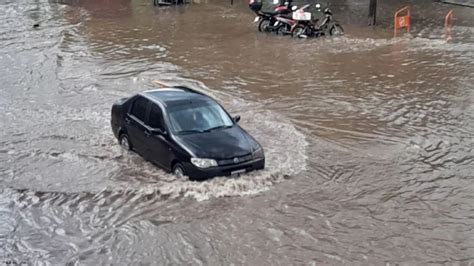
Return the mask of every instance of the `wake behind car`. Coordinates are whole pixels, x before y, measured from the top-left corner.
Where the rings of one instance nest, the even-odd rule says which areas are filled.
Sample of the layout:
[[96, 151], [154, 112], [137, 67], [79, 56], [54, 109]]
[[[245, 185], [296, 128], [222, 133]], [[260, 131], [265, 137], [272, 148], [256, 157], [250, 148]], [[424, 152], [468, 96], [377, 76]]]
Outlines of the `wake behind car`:
[[167, 88], [151, 90], [140, 93], [131, 97], [122, 99], [113, 104], [111, 122], [112, 130], [120, 145], [125, 149], [135, 151], [146, 159], [166, 170], [180, 176], [186, 175], [192, 180], [202, 180], [216, 176], [230, 176], [265, 168], [265, 158], [263, 148], [257, 141], [238, 125], [240, 115], [232, 118], [223, 107], [210, 97], [202, 93], [183, 86], [176, 86]]

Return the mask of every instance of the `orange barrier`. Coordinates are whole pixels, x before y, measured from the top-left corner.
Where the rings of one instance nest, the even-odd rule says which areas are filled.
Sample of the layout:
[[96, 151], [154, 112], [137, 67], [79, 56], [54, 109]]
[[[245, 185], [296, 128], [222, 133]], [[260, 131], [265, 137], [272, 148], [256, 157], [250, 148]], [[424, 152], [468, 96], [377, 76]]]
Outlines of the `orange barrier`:
[[451, 34], [453, 23], [453, 18], [454, 20], [453, 14], [453, 10], [450, 10], [445, 17], [445, 37], [447, 41], [451, 40], [452, 37]]
[[[394, 15], [394, 37], [398, 36], [397, 35], [397, 30], [403, 28], [407, 28], [407, 32], [410, 33], [411, 23], [410, 19], [411, 17], [411, 11], [409, 6], [405, 6], [397, 11]], [[400, 15], [401, 13], [405, 13], [405, 15]]]

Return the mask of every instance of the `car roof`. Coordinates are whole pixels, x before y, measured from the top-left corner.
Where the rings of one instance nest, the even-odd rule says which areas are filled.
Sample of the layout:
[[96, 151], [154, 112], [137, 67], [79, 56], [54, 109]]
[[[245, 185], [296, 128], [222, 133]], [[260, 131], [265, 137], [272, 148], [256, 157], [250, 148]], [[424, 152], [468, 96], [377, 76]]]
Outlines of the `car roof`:
[[182, 86], [175, 86], [177, 87], [162, 88], [149, 90], [144, 92], [140, 94], [154, 101], [157, 101], [161, 103], [165, 106], [170, 106], [182, 104], [186, 102], [192, 102], [213, 101], [212, 98], [198, 91]]

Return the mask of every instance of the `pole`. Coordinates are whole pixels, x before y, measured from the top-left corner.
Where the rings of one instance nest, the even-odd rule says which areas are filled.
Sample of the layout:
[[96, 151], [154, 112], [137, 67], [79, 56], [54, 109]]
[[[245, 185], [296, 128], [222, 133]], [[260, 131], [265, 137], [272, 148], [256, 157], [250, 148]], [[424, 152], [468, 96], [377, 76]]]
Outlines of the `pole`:
[[376, 23], [376, 14], [377, 4], [377, 0], [370, 0], [369, 7], [368, 25], [370, 26], [374, 26]]

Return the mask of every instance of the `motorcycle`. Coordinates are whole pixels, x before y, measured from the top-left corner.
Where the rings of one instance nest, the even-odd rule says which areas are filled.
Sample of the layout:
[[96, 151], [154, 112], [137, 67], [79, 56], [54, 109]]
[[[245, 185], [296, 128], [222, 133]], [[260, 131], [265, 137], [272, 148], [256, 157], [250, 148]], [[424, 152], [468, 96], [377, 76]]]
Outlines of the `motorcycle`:
[[313, 20], [309, 19], [298, 19], [298, 23], [292, 29], [292, 36], [296, 38], [316, 37], [323, 36], [343, 35], [344, 33], [343, 27], [337, 21], [333, 19], [333, 14], [331, 10], [327, 7], [323, 10], [321, 10], [321, 5], [319, 4], [314, 5], [319, 13], [320, 11], [324, 16], [324, 20], [319, 24], [319, 19]]
[[293, 31], [293, 30], [298, 24], [300, 22], [304, 19], [310, 19], [311, 15], [309, 12], [304, 12], [305, 9], [311, 5], [308, 4], [298, 9], [298, 7], [296, 6], [292, 6], [292, 13], [285, 15], [278, 15], [275, 17], [276, 21], [273, 26], [274, 27], [277, 34], [287, 35], [291, 35]]
[[291, 10], [292, 4], [288, 1], [280, 5], [275, 8], [275, 12], [267, 12], [261, 11], [262, 5], [258, 0], [250, 0], [249, 5], [252, 10], [257, 14], [257, 16], [254, 21], [254, 23], [258, 23], [258, 30], [261, 32], [271, 32], [276, 30], [276, 27], [274, 27], [276, 20], [275, 16], [289, 14], [293, 11]]

